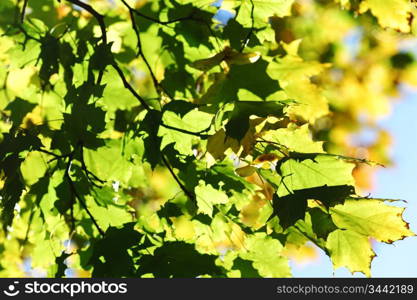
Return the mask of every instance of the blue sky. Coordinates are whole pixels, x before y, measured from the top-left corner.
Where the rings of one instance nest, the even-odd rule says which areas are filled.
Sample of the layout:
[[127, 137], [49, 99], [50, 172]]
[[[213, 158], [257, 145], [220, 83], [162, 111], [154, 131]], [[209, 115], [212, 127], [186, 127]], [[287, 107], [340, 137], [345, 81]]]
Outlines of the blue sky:
[[[408, 202], [403, 217], [410, 225], [411, 230], [417, 233], [417, 91], [404, 86], [401, 100], [394, 104], [392, 114], [380, 122], [381, 126], [389, 131], [393, 137], [394, 143], [392, 151], [393, 167], [378, 170], [375, 189], [371, 192], [373, 197], [403, 199]], [[371, 272], [373, 277], [417, 277], [417, 237], [411, 237], [391, 245], [380, 243], [374, 244], [374, 250], [378, 256], [373, 259]], [[344, 268], [333, 271], [330, 259], [322, 252], [319, 259], [307, 265], [299, 266], [292, 264], [294, 277], [351, 277], [350, 272]], [[361, 274], [354, 274], [353, 277], [365, 277]]]
[[[387, 119], [380, 123], [391, 132], [394, 138], [394, 148], [392, 154], [395, 166], [392, 168], [380, 170], [377, 177], [377, 184], [374, 195], [378, 197], [399, 198], [407, 200], [407, 208], [404, 213], [404, 219], [410, 223], [410, 228], [417, 233], [417, 140], [417, 90], [413, 90], [409, 88], [403, 88], [404, 98], [394, 106], [393, 114]], [[378, 256], [372, 266], [374, 276], [411, 277], [417, 277], [417, 259], [416, 255], [417, 245], [417, 237], [413, 237], [398, 242], [393, 245], [380, 245], [377, 249]]]

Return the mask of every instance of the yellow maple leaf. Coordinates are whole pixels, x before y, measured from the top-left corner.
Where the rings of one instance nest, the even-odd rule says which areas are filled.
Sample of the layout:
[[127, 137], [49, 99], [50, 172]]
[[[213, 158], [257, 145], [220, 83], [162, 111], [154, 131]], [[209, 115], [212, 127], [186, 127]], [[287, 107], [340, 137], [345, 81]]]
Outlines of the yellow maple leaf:
[[403, 32], [410, 32], [410, 26], [408, 20], [409, 15], [411, 12], [411, 3], [407, 0], [366, 0], [360, 3], [359, 13], [363, 13], [369, 10], [378, 20], [379, 24], [383, 27], [387, 27], [399, 30]]

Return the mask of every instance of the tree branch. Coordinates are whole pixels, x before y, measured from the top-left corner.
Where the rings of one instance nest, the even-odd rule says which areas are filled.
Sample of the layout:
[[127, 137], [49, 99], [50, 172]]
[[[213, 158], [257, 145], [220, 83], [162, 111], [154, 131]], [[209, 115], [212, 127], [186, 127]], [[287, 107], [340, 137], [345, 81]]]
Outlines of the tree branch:
[[24, 21], [25, 14], [28, 2], [28, 0], [24, 0], [20, 17], [20, 22], [23, 23]]
[[188, 198], [195, 203], [196, 203], [196, 198], [194, 194], [195, 193], [190, 192], [185, 186], [179, 179], [175, 173], [173, 169], [166, 158], [163, 154], [161, 154], [162, 160], [164, 164], [168, 169], [170, 173], [181, 189]]
[[82, 169], [84, 172], [89, 182], [93, 185], [97, 187], [102, 187], [95, 182], [99, 182], [100, 184], [104, 184], [106, 181], [103, 180], [98, 177], [92, 172], [89, 170], [88, 169], [85, 163], [84, 156], [84, 147], [81, 143], [80, 156], [80, 160]]
[[[203, 23], [208, 29], [212, 35], [214, 37], [215, 37], [219, 47], [221, 45], [220, 44], [216, 36], [210, 27], [204, 20], [200, 19], [194, 17], [192, 13], [187, 16], [181, 17], [166, 21], [162, 21], [160, 20], [146, 15], [133, 8], [131, 8], [134, 14], [147, 20], [158, 24], [166, 26], [170, 24], [177, 23], [175, 22], [188, 21], [186, 20], [193, 21], [199, 23]], [[120, 0], [123, 1], [125, 0]]]
[[165, 128], [177, 131], [185, 134], [197, 136], [204, 139], [209, 137], [209, 135], [205, 134], [203, 134], [201, 133], [207, 131], [207, 129], [204, 130], [199, 132], [194, 132], [179, 128], [175, 127], [162, 123], [160, 125]]
[[162, 21], [158, 19], [154, 18], [153, 18], [142, 13], [128, 5], [125, 0], [121, 0], [125, 6], [129, 9], [129, 11], [149, 21], [160, 24], [161, 25], [167, 25], [178, 22], [186, 20], [194, 20], [192, 17], [192, 15], [189, 15], [184, 17], [180, 17], [172, 20], [166, 21]]
[[116, 70], [124, 85], [124, 87], [128, 89], [132, 94], [140, 103], [147, 111], [151, 111], [152, 109], [145, 101], [133, 88], [129, 83], [126, 78], [123, 72], [116, 62], [115, 61], [112, 65], [115, 70]]
[[136, 22], [135, 19], [134, 12], [138, 12], [132, 8], [125, 0], [121, 0], [125, 7], [128, 9], [132, 26], [133, 29], [135, 33], [137, 40], [137, 53], [136, 55], [141, 57], [143, 60], [149, 72], [153, 82], [155, 88], [158, 93], [158, 94], [162, 91], [171, 98], [172, 98], [168, 93], [161, 85], [159, 81], [157, 79], [151, 67], [149, 62], [145, 56], [143, 49], [139, 30]]
[[44, 149], [39, 148], [41, 149], [36, 149], [36, 151], [41, 152], [47, 154], [51, 156], [53, 156], [53, 158], [47, 161], [49, 163], [55, 160], [56, 160], [69, 157], [71, 154], [72, 153], [59, 155]]
[[245, 39], [244, 39], [240, 50], [239, 51], [239, 52], [243, 52], [244, 49], [247, 45], [248, 44], [252, 34], [253, 34], [254, 26], [254, 10], [255, 4], [254, 6], [253, 0], [250, 0], [251, 4], [251, 26], [250, 30], [247, 35]]
[[104, 16], [98, 12], [90, 5], [81, 1], [77, 0], [67, 0], [67, 1], [84, 9], [90, 13], [97, 21], [99, 25], [102, 35], [101, 40], [102, 38], [103, 44], [107, 44], [107, 38], [106, 27], [104, 21]]
[[[64, 176], [68, 181], [70, 188], [71, 192], [79, 202], [82, 207], [86, 212], [92, 221], [94, 225], [97, 229], [101, 236], [104, 236], [105, 234], [103, 230], [100, 227], [84, 201], [80, 195], [78, 193], [75, 184], [70, 175], [70, 167], [73, 160], [73, 156], [74, 156], [76, 150], [74, 150], [69, 156]], [[70, 213], [73, 213], [72, 209]]]
[[[78, 0], [67, 0], [67, 1], [84, 9], [87, 11], [95, 18], [99, 25], [102, 34], [101, 39], [104, 45], [107, 45], [107, 38], [106, 27], [104, 21], [104, 15], [103, 15], [96, 11], [93, 7], [88, 4]], [[98, 86], [101, 82], [102, 78], [104, 74], [104, 70], [100, 70], [98, 75], [97, 82]]]

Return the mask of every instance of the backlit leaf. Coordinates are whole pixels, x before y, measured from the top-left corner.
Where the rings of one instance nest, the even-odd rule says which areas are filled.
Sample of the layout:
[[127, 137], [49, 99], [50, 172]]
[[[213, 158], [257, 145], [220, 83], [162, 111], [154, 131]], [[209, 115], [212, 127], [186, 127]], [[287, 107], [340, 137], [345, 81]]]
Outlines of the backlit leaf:
[[336, 206], [330, 209], [331, 215], [334, 223], [340, 228], [344, 228], [376, 239], [379, 241], [390, 243], [397, 240], [403, 239], [408, 236], [413, 236], [414, 234], [410, 231], [409, 226], [402, 218], [403, 208], [390, 206], [381, 201], [369, 199], [365, 199], [361, 200], [347, 200], [344, 204]]
[[349, 269], [352, 273], [357, 272], [362, 272], [369, 277], [370, 275], [370, 267], [371, 261], [375, 254], [371, 247], [369, 239], [365, 236], [353, 231], [347, 230], [341, 230], [339, 229], [329, 234], [326, 244], [326, 247], [332, 260], [334, 268], [345, 267]]

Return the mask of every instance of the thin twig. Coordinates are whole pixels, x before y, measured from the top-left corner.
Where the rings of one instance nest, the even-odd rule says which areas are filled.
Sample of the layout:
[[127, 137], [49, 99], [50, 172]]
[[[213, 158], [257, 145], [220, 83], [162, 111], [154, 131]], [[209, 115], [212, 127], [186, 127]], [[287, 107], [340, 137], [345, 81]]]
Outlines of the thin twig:
[[253, 33], [254, 27], [254, 10], [255, 6], [253, 2], [253, 0], [250, 0], [251, 4], [251, 27], [246, 37], [243, 41], [241, 48], [239, 51], [239, 52], [243, 52], [244, 49], [247, 45], [248, 44], [251, 37]]
[[35, 149], [36, 151], [41, 152], [47, 154], [51, 156], [53, 156], [54, 157], [50, 159], [46, 162], [49, 163], [50, 163], [56, 160], [57, 160], [69, 157], [71, 154], [72, 153], [59, 155], [44, 149]]
[[132, 27], [135, 33], [137, 40], [137, 53], [136, 55], [141, 57], [143, 60], [148, 70], [153, 82], [155, 88], [158, 93], [158, 95], [161, 91], [163, 92], [171, 98], [172, 98], [166, 90], [165, 90], [157, 79], [151, 67], [149, 62], [146, 57], [143, 51], [142, 43], [140, 33], [136, 22], [135, 19], [134, 13], [136, 12], [125, 0], [121, 0], [125, 7], [128, 9], [131, 21]]
[[179, 179], [173, 170], [173, 169], [163, 154], [161, 156], [164, 164], [168, 169], [170, 173], [179, 186], [186, 196], [195, 203], [196, 201], [195, 195], [186, 188], [185, 186]]
[[72, 198], [72, 201], [70, 209], [70, 215], [71, 221], [70, 232], [74, 232], [75, 230], [75, 225], [74, 208], [74, 201], [73, 201], [74, 199]]
[[172, 20], [166, 21], [162, 21], [158, 19], [153, 18], [143, 14], [138, 11], [134, 9], [133, 8], [133, 12], [137, 15], [143, 18], [153, 22], [157, 23], [161, 25], [167, 25], [178, 22], [189, 20], [198, 21], [192, 17], [192, 15], [181, 17]]
[[123, 72], [119, 66], [114, 62], [112, 65], [115, 70], [116, 70], [124, 85], [124, 87], [128, 89], [132, 94], [140, 103], [147, 111], [151, 111], [152, 109], [145, 101], [133, 88], [127, 80]]
[[190, 20], [192, 19], [192, 15], [177, 18], [172, 20], [166, 21], [162, 21], [158, 19], [148, 16], [131, 7], [125, 0], [121, 0], [122, 2], [129, 11], [149, 21], [160, 24], [161, 25], [166, 25], [174, 23], [185, 20]]
[[[102, 33], [102, 37], [101, 37], [103, 44], [107, 45], [107, 40], [106, 27], [104, 21], [104, 16], [96, 11], [93, 7], [85, 3], [78, 0], [66, 0], [83, 8], [93, 15], [99, 24]], [[146, 110], [150, 111], [151, 109], [145, 101], [133, 88], [129, 83], [126, 78], [123, 72], [116, 62], [113, 59], [112, 67], [116, 70], [124, 85], [142, 105]], [[99, 84], [103, 75], [103, 71], [100, 71], [98, 79], [96, 84]]]
[[23, 28], [22, 24], [19, 23], [14, 25], [20, 30], [20, 32], [24, 34], [25, 38], [25, 40], [21, 43], [19, 44], [22, 44], [23, 50], [25, 50], [26, 42], [29, 40], [33, 40], [39, 43], [41, 43], [43, 42], [39, 39], [31, 35]]
[[185, 134], [197, 136], [203, 139], [205, 139], [209, 137], [211, 135], [203, 134], [201, 133], [206, 131], [208, 130], [206, 129], [205, 129], [199, 132], [194, 132], [179, 128], [175, 127], [162, 123], [160, 125], [165, 128], [177, 131]]
[[[95, 18], [99, 25], [102, 34], [101, 39], [103, 43], [103, 45], [107, 45], [107, 39], [106, 26], [104, 20], [104, 15], [103, 15], [98, 12], [90, 5], [81, 1], [77, 0], [67, 0], [67, 1], [84, 9], [87, 11]], [[98, 86], [101, 82], [102, 78], [104, 74], [104, 70], [100, 70], [98, 75], [97, 82]]]
[[71, 222], [70, 231], [75, 225], [75, 221], [73, 211], [74, 213], [75, 196], [76, 194], [75, 189], [75, 185], [73, 188], [72, 183], [72, 179], [70, 176], [70, 170], [74, 153], [75, 153], [75, 149], [74, 151], [72, 151], [68, 157], [68, 161], [66, 165], [64, 176], [64, 182], [66, 178], [67, 179], [69, 184], [70, 184], [70, 191], [71, 199], [70, 212]]
[[[65, 172], [63, 177], [67, 179], [70, 186], [71, 192], [76, 199], [78, 199], [82, 207], [84, 208], [94, 224], [101, 235], [104, 235], [104, 231], [100, 228], [94, 217], [83, 200], [77, 192], [75, 184], [70, 175], [70, 168], [75, 154], [77, 149], [75, 149], [71, 152], [69, 154], [59, 155], [44, 149], [37, 149], [35, 150], [55, 157], [52, 159], [57, 159], [68, 158], [68, 163], [67, 161]], [[83, 147], [80, 143], [80, 153], [81, 157], [80, 159], [82, 168], [86, 175], [88, 180], [93, 184], [97, 186], [91, 179], [90, 176], [95, 180], [101, 183], [106, 183], [98, 177], [87, 169], [83, 156]], [[75, 227], [74, 222], [74, 215], [73, 207], [74, 203], [72, 200], [71, 206], [71, 210], [72, 226], [71, 224], [72, 229]]]
[[317, 246], [321, 249], [329, 256], [330, 256], [329, 250], [327, 248], [320, 246], [320, 244], [319, 240], [315, 238], [308, 234], [303, 230], [296, 224], [294, 224], [293, 228], [297, 230], [299, 233], [311, 241]]
[[[75, 184], [70, 175], [70, 169], [76, 149], [69, 155], [64, 177], [68, 180], [70, 187], [71, 192], [79, 202], [88, 215], [100, 234], [100, 235], [104, 236], [104, 232], [100, 227], [84, 201], [80, 195], [78, 193]], [[71, 204], [73, 205], [73, 201]]]
[[101, 39], [102, 39], [104, 45], [108, 44], [107, 43], [107, 38], [106, 27], [104, 21], [104, 16], [98, 12], [90, 5], [81, 1], [77, 0], [67, 0], [67, 1], [84, 9], [90, 13], [97, 21], [99, 25], [102, 35]]
[[24, 21], [25, 14], [28, 2], [28, 0], [24, 0], [24, 1], [20, 17], [20, 23], [23, 23]]
[[107, 182], [101, 179], [88, 169], [85, 163], [84, 156], [84, 147], [81, 143], [80, 150], [80, 160], [82, 169], [84, 172], [86, 176], [88, 181], [92, 184], [97, 187], [102, 187], [95, 182], [95, 181], [100, 182], [98, 183], [103, 184]]
[[[137, 10], [133, 8], [131, 8], [132, 12], [138, 16], [155, 23], [166, 26], [170, 24], [171, 24], [184, 21], [192, 21], [200, 23], [203, 23], [208, 29], [213, 37], [215, 37], [217, 43], [220, 48], [220, 43], [218, 39], [218, 38], [214, 33], [211, 28], [209, 24], [207, 24], [204, 20], [197, 18], [194, 17], [193, 12], [186, 16], [175, 18], [171, 20], [163, 21], [162, 21], [158, 18], [154, 18], [144, 14]], [[120, 1], [124, 2], [124, 0]]]
[[25, 237], [22, 243], [22, 245], [26, 245], [26, 244], [29, 239], [30, 230], [32, 225], [34, 215], [35, 211], [34, 207], [32, 207], [31, 210], [28, 222], [28, 225], [26, 230]]
[[283, 152], [279, 148], [275, 148], [287, 157], [295, 159], [306, 159], [311, 158], [315, 156], [321, 155], [334, 157], [336, 158], [354, 162], [367, 164], [370, 165], [377, 165], [381, 167], [385, 167], [383, 164], [373, 161], [365, 159], [341, 155], [337, 154], [330, 153], [310, 152], [304, 153], [300, 152], [290, 151], [289, 148], [282, 144], [275, 142], [266, 140], [262, 138], [261, 139], [263, 140], [258, 140], [254, 142], [257, 143], [265, 143], [278, 146], [279, 147], [287, 150], [287, 153]]
[[41, 149], [37, 149], [35, 150], [52, 156], [53, 156], [57, 158], [65, 158], [70, 156], [71, 154], [72, 153], [67, 154], [63, 154], [63, 155], [56, 154], [47, 150], [43, 149], [39, 148]]
[[85, 211], [86, 211], [94, 225], [97, 229], [99, 231], [100, 235], [104, 236], [105, 234], [103, 230], [100, 227], [84, 201], [79, 195], [76, 189], [74, 182], [68, 176], [67, 178], [69, 179], [70, 187], [75, 196], [78, 200]]

